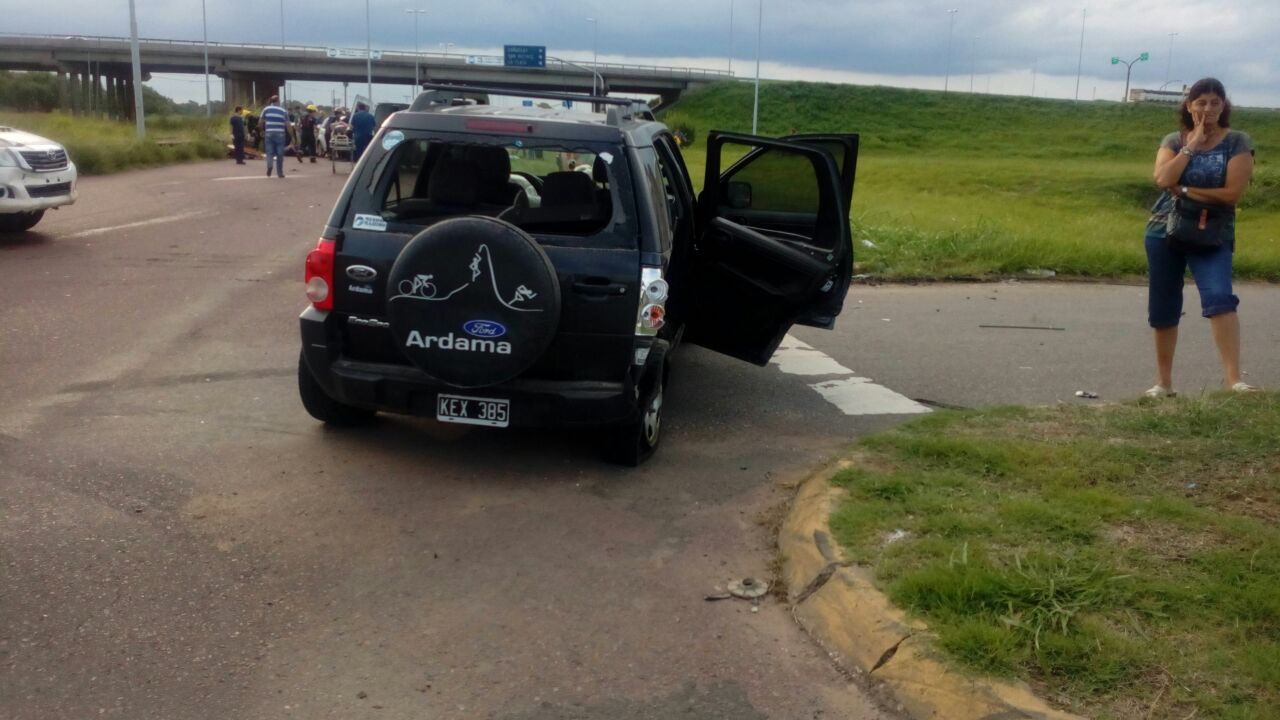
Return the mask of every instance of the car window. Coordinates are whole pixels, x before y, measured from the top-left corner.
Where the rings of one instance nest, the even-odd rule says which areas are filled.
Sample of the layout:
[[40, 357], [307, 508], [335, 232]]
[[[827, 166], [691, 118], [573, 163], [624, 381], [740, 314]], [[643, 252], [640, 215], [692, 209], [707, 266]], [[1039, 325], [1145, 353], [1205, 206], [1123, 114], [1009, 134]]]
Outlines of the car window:
[[681, 169], [669, 155], [669, 150], [662, 147], [663, 138], [658, 138], [657, 154], [663, 189], [669, 211], [671, 225], [673, 229], [677, 227], [691, 215], [691, 207], [687, 199], [690, 192], [686, 185]]
[[485, 215], [505, 220], [531, 233], [585, 238], [601, 233], [623, 219], [615, 212], [616, 180], [623, 174], [620, 148], [566, 146], [549, 141], [540, 145], [523, 140], [507, 142], [473, 138], [455, 141], [423, 138], [401, 142], [379, 165], [372, 189], [381, 217], [389, 223], [423, 227], [453, 216]]
[[644, 178], [652, 204], [652, 208], [659, 232], [659, 246], [664, 249], [671, 246], [675, 222], [672, 212], [671, 204], [656, 150], [652, 147], [640, 147], [636, 152], [643, 170]]
[[[725, 179], [729, 183], [742, 183], [750, 188], [750, 209], [754, 211], [792, 213], [815, 215], [819, 208], [818, 185], [814, 168], [810, 161], [800, 154], [775, 150], [770, 150], [758, 154], [747, 164], [739, 168]], [[726, 143], [723, 150], [725, 156], [733, 156], [737, 151], [733, 143]], [[727, 185], [721, 197], [731, 197]]]

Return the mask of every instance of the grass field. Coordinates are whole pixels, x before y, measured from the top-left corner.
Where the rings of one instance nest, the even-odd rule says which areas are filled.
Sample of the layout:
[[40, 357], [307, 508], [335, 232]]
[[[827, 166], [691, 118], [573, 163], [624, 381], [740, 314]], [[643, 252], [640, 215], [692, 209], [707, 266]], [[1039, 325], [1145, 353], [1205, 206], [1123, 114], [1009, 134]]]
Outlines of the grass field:
[[[1175, 128], [1173, 110], [1168, 107], [1091, 103], [810, 83], [765, 83], [761, 89], [760, 135], [782, 135], [791, 132], [859, 132], [862, 149], [852, 212], [858, 271], [894, 279], [965, 277], [1014, 274], [1029, 269], [1046, 269], [1075, 276], [1113, 276], [1145, 273], [1142, 239], [1147, 211], [1159, 193], [1150, 180], [1155, 151], [1161, 137]], [[1235, 109], [1231, 125], [1252, 135], [1258, 150], [1254, 184], [1241, 206], [1238, 225], [1237, 276], [1280, 281], [1280, 173], [1270, 153], [1280, 146], [1280, 111]], [[691, 92], [661, 116], [669, 125], [693, 125], [699, 140], [685, 152], [691, 172], [701, 181], [706, 133], [713, 129], [750, 132], [751, 86], [738, 83], [721, 83]]]
[[65, 113], [20, 113], [0, 111], [0, 125], [8, 125], [43, 136], [64, 145], [81, 174], [98, 175], [136, 167], [145, 167], [193, 160], [225, 157], [225, 146], [229, 137], [225, 118], [193, 118], [174, 116], [148, 116], [147, 121], [147, 137], [139, 141], [133, 123], [73, 116]]
[[1042, 694], [1092, 718], [1228, 718], [1238, 720], [1276, 718], [1280, 702], [1280, 459], [1274, 450], [1280, 433], [1280, 396], [1261, 394], [1140, 402], [1102, 407], [1007, 408], [935, 414], [858, 443], [856, 465], [833, 479], [850, 494], [831, 518], [832, 529], [853, 561], [870, 566], [894, 602], [925, 618], [940, 647], [959, 665], [971, 671], [1029, 679]]

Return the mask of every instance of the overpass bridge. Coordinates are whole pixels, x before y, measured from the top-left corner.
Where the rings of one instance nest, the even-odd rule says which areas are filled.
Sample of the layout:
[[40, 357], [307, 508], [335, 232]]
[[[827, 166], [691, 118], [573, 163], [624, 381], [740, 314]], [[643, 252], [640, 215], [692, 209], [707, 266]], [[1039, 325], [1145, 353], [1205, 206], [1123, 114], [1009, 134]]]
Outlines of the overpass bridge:
[[[205, 65], [205, 43], [189, 40], [139, 39], [144, 81], [154, 73], [212, 74], [221, 78], [227, 104], [261, 106], [288, 81], [321, 81], [362, 84], [366, 83], [366, 58], [332, 57], [325, 47], [207, 42], [208, 61]], [[58, 75], [59, 107], [77, 112], [91, 109], [113, 115], [130, 115], [134, 109], [129, 38], [102, 36], [63, 36], [0, 33], [0, 69], [54, 72]], [[444, 53], [383, 51], [372, 63], [372, 83], [414, 86], [415, 60], [422, 81], [495, 84], [521, 89], [589, 91], [595, 78], [590, 66], [547, 58], [545, 68], [523, 68], [468, 62], [468, 56]], [[675, 101], [684, 90], [702, 83], [733, 78], [727, 71], [679, 67], [602, 63], [595, 66], [606, 91], [663, 97], [664, 105]]]

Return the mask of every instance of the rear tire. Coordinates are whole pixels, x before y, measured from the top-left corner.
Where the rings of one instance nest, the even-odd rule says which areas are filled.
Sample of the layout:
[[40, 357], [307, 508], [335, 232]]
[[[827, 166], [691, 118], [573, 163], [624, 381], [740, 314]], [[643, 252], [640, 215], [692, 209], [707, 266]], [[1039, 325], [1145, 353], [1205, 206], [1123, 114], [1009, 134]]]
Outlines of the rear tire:
[[317, 381], [307, 365], [304, 357], [300, 353], [298, 375], [299, 392], [303, 406], [312, 417], [332, 426], [356, 426], [370, 423], [376, 417], [376, 411], [344, 404], [331, 398]]
[[665, 364], [654, 373], [654, 377], [646, 391], [642, 393], [640, 407], [641, 417], [614, 431], [606, 458], [611, 462], [628, 467], [637, 467], [651, 458], [656, 451], [662, 436], [662, 409], [667, 370]]
[[24, 232], [35, 226], [42, 218], [45, 212], [44, 210], [36, 210], [38, 211], [21, 212], [17, 213], [0, 215], [0, 232]]

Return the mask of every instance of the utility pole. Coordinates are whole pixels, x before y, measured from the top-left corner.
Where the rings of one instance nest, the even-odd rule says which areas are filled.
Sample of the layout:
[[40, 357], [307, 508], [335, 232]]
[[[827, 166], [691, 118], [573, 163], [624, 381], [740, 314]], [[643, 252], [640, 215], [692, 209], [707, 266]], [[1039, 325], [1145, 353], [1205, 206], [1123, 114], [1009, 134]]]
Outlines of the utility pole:
[[426, 13], [426, 9], [406, 9], [405, 13], [413, 14], [414, 18], [415, 57], [415, 92], [420, 88], [419, 57], [419, 46], [418, 23], [419, 15]]
[[948, 92], [949, 88], [949, 74], [950, 68], [955, 16], [958, 12], [958, 9], [949, 9], [947, 12], [949, 16], [949, 28], [947, 49], [946, 62], [946, 72], [944, 80], [944, 93]]
[[753, 107], [752, 134], [757, 134], [758, 124], [759, 95], [760, 77], [761, 40], [762, 36], [763, 0], [759, 0], [759, 9], [757, 35], [755, 84]]
[[142, 77], [135, 7], [135, 0], [129, 0], [131, 54], [136, 133], [139, 138], [145, 137], [145, 128], [143, 94]]
[[1082, 70], [1082, 63], [1085, 32], [1085, 25], [1087, 17], [1087, 7], [1082, 10], [1082, 21], [1078, 60], [1077, 79], [1075, 93], [1075, 101], [1079, 101], [1079, 88]]
[[975, 35], [971, 42], [971, 77], [969, 91], [971, 95], [974, 91], [974, 79], [976, 60], [976, 42], [981, 36]]
[[593, 27], [593, 61], [592, 65], [593, 79], [592, 96], [597, 96], [598, 60], [598, 20], [593, 17], [586, 17], [586, 21], [592, 23]]
[[1179, 35], [1177, 32], [1169, 33], [1169, 49], [1167, 58], [1166, 77], [1165, 85], [1169, 84], [1171, 76], [1171, 64], [1173, 53], [1173, 38]]
[[729, 42], [728, 65], [728, 72], [732, 76], [732, 68], [734, 48], [734, 0], [730, 0], [729, 17]]
[[371, 112], [373, 108], [372, 82], [371, 79], [371, 65], [372, 61], [371, 46], [370, 13], [370, 5], [369, 0], [366, 0], [366, 48], [367, 70], [367, 96]]
[[280, 0], [280, 15], [281, 37], [281, 47], [283, 50], [286, 46], [285, 39], [284, 1], [285, 0]]
[[210, 95], [210, 83], [208, 71], [209, 66], [208, 55], [207, 25], [206, 6], [206, 0], [201, 0], [202, 11], [203, 51], [204, 66], [203, 71], [205, 77], [206, 113], [207, 118], [211, 116]]
[[1036, 80], [1038, 61], [1038, 57], [1033, 59], [1032, 80], [1031, 93], [1031, 97], [1035, 97], [1036, 84]]

